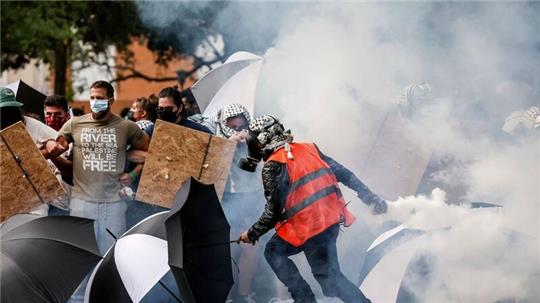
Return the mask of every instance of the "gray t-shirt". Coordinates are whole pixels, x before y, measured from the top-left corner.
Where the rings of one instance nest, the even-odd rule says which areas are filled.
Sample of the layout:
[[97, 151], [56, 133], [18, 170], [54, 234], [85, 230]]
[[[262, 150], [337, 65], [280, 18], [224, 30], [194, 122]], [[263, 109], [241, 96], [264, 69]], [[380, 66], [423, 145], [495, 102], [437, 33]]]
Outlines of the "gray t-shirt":
[[95, 202], [113, 202], [121, 199], [118, 193], [121, 188], [119, 177], [123, 173], [127, 155], [126, 146], [135, 145], [144, 135], [143, 131], [133, 122], [113, 114], [110, 118], [95, 121], [90, 113], [82, 116], [73, 118], [66, 122], [58, 134], [64, 136], [68, 142], [73, 143], [73, 185], [72, 197]]

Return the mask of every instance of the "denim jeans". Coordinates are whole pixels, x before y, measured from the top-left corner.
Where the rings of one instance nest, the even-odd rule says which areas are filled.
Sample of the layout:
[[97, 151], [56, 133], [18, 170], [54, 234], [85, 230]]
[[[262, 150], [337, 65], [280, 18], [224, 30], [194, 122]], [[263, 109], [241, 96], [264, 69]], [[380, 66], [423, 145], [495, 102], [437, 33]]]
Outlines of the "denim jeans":
[[325, 296], [333, 297], [337, 297], [345, 302], [367, 303], [370, 302], [362, 293], [359, 288], [349, 281], [341, 271], [338, 261], [336, 242], [339, 231], [339, 224], [335, 224], [320, 234], [315, 236], [298, 248], [285, 241], [276, 234], [270, 239], [265, 248], [265, 256], [268, 262], [280, 281], [286, 286], [295, 302], [316, 302], [314, 295], [310, 287], [302, 277], [298, 269], [289, 256], [304, 252], [313, 274], [315, 278], [320, 285]]
[[126, 200], [127, 207], [126, 216], [126, 229], [129, 229], [144, 219], [151, 215], [164, 211], [169, 209], [155, 205], [153, 205], [138, 201], [134, 200]]
[[[97, 202], [87, 201], [76, 198], [72, 198], [70, 203], [71, 211], [70, 215], [73, 216], [91, 219], [95, 219], [94, 228], [98, 247], [101, 254], [104, 255], [111, 246], [115, 243], [115, 239], [107, 232], [107, 229], [111, 231], [116, 237], [120, 237], [125, 232], [126, 226], [125, 214], [127, 209], [127, 205], [123, 200], [112, 202]], [[84, 294], [90, 273], [89, 274], [75, 292], [69, 302], [72, 303], [83, 302], [84, 298]]]
[[53, 205], [49, 205], [48, 214], [48, 216], [68, 216], [70, 215], [70, 211], [68, 210], [64, 210]]
[[127, 208], [126, 202], [122, 200], [111, 202], [106, 202], [102, 203], [87, 201], [75, 198], [71, 198], [71, 216], [86, 218], [95, 220], [95, 231], [98, 247], [101, 254], [104, 255], [107, 251], [115, 242], [115, 240], [107, 231], [108, 228], [116, 237], [120, 237], [125, 231], [126, 226], [125, 215]]

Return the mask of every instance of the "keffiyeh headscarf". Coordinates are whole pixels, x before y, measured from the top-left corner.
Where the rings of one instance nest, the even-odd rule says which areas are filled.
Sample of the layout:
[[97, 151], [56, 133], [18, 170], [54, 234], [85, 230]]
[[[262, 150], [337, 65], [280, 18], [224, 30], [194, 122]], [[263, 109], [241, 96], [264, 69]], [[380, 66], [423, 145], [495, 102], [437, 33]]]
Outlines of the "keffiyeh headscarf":
[[289, 143], [293, 142], [293, 136], [289, 130], [285, 130], [284, 126], [277, 119], [270, 115], [264, 115], [255, 119], [249, 126], [250, 132], [256, 134], [258, 142], [261, 144], [264, 153], [270, 153], [283, 146], [287, 152], [288, 158], [293, 159], [290, 149]]
[[514, 111], [505, 119], [505, 123], [503, 126], [503, 130], [508, 133], [512, 134], [521, 129], [538, 129], [540, 126], [540, 109], [534, 105], [527, 110]]
[[224, 108], [220, 110], [216, 116], [215, 120], [217, 128], [217, 131], [221, 133], [226, 139], [237, 133], [237, 131], [227, 126], [227, 120], [234, 117], [241, 115], [245, 118], [248, 124], [252, 121], [249, 113], [247, 109], [241, 104], [234, 103], [224, 107]]

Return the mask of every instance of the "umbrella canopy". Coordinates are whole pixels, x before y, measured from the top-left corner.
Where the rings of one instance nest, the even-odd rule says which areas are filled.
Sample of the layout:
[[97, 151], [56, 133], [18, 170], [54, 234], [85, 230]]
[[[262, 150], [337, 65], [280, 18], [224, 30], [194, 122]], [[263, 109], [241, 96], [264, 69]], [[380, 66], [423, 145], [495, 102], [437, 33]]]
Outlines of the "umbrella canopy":
[[87, 286], [85, 297], [85, 302], [141, 302], [149, 292], [169, 270], [167, 243], [164, 221], [169, 217], [169, 212], [165, 211], [153, 215], [140, 222], [124, 234], [107, 253], [92, 273]]
[[[208, 303], [225, 302], [233, 283], [230, 249], [230, 226], [221, 207], [213, 185], [205, 185], [192, 178], [188, 183], [187, 181], [177, 195], [176, 203], [170, 215], [165, 224], [169, 243], [169, 265], [180, 288], [189, 285], [191, 294], [188, 289], [180, 290], [187, 302]], [[186, 193], [188, 187], [190, 192]]]
[[[411, 228], [404, 224], [398, 226], [380, 235], [367, 250], [358, 285], [364, 294], [374, 302], [381, 303], [399, 303], [422, 302], [422, 294], [411, 290], [426, 289], [432, 278], [430, 274], [432, 267], [432, 262], [440, 257], [434, 253], [428, 244], [432, 241], [431, 237], [444, 238], [458, 222], [455, 218], [434, 223], [422, 224], [416, 229]], [[479, 202], [472, 202], [461, 205], [466, 209], [470, 209], [471, 214], [481, 214], [498, 212], [496, 211], [502, 207], [493, 203]], [[523, 241], [523, 235], [515, 231], [505, 228], [501, 228], [501, 239], [505, 238], [509, 241], [514, 241], [516, 246], [519, 241]], [[460, 220], [466, 220], [466, 217], [460, 217]], [[446, 281], [438, 281], [443, 283]]]
[[238, 103], [244, 105], [251, 115], [254, 115], [256, 89], [264, 61], [262, 58], [259, 60], [255, 60], [232, 76], [229, 79], [217, 92], [203, 112], [203, 116], [215, 116], [220, 109], [231, 103]]
[[1, 223], [0, 224], [0, 230], [2, 234], [2, 235], [15, 228], [23, 224], [35, 219], [42, 217], [42, 216], [34, 214], [22, 213], [24, 214], [18, 214], [13, 216]]
[[191, 88], [193, 94], [201, 111], [204, 112], [216, 94], [231, 77], [249, 65], [257, 61], [260, 61], [262, 58], [248, 52], [238, 52], [231, 55], [225, 62], [225, 63], [211, 70], [198, 80]]
[[[93, 220], [75, 217], [63, 216], [33, 218], [26, 216], [20, 220], [15, 215], [3, 224], [1, 230], [1, 302], [66, 302], [86, 275], [98, 262], [100, 258], [94, 233]], [[8, 223], [11, 220], [16, 220], [15, 224]]]
[[364, 294], [374, 302], [398, 302], [397, 300], [403, 278], [410, 262], [417, 253], [418, 240], [426, 233], [420, 230], [406, 228], [403, 224], [397, 227], [384, 233], [378, 237], [368, 249], [360, 277], [360, 288]]
[[24, 104], [22, 108], [26, 112], [33, 113], [39, 115], [43, 121], [44, 115], [43, 111], [44, 107], [44, 102], [46, 95], [35, 89], [21, 80], [17, 81], [6, 85], [6, 87], [10, 88], [15, 94], [17, 102], [18, 101]]

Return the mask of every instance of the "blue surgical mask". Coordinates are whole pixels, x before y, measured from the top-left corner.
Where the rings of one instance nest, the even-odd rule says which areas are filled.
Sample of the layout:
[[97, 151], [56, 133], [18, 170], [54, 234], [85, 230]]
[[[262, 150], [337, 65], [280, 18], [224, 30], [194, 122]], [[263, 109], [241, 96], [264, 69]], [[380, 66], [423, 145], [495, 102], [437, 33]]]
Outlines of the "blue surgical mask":
[[90, 100], [90, 105], [92, 112], [97, 113], [102, 112], [107, 110], [108, 106], [108, 100], [102, 100], [96, 99], [94, 100]]

